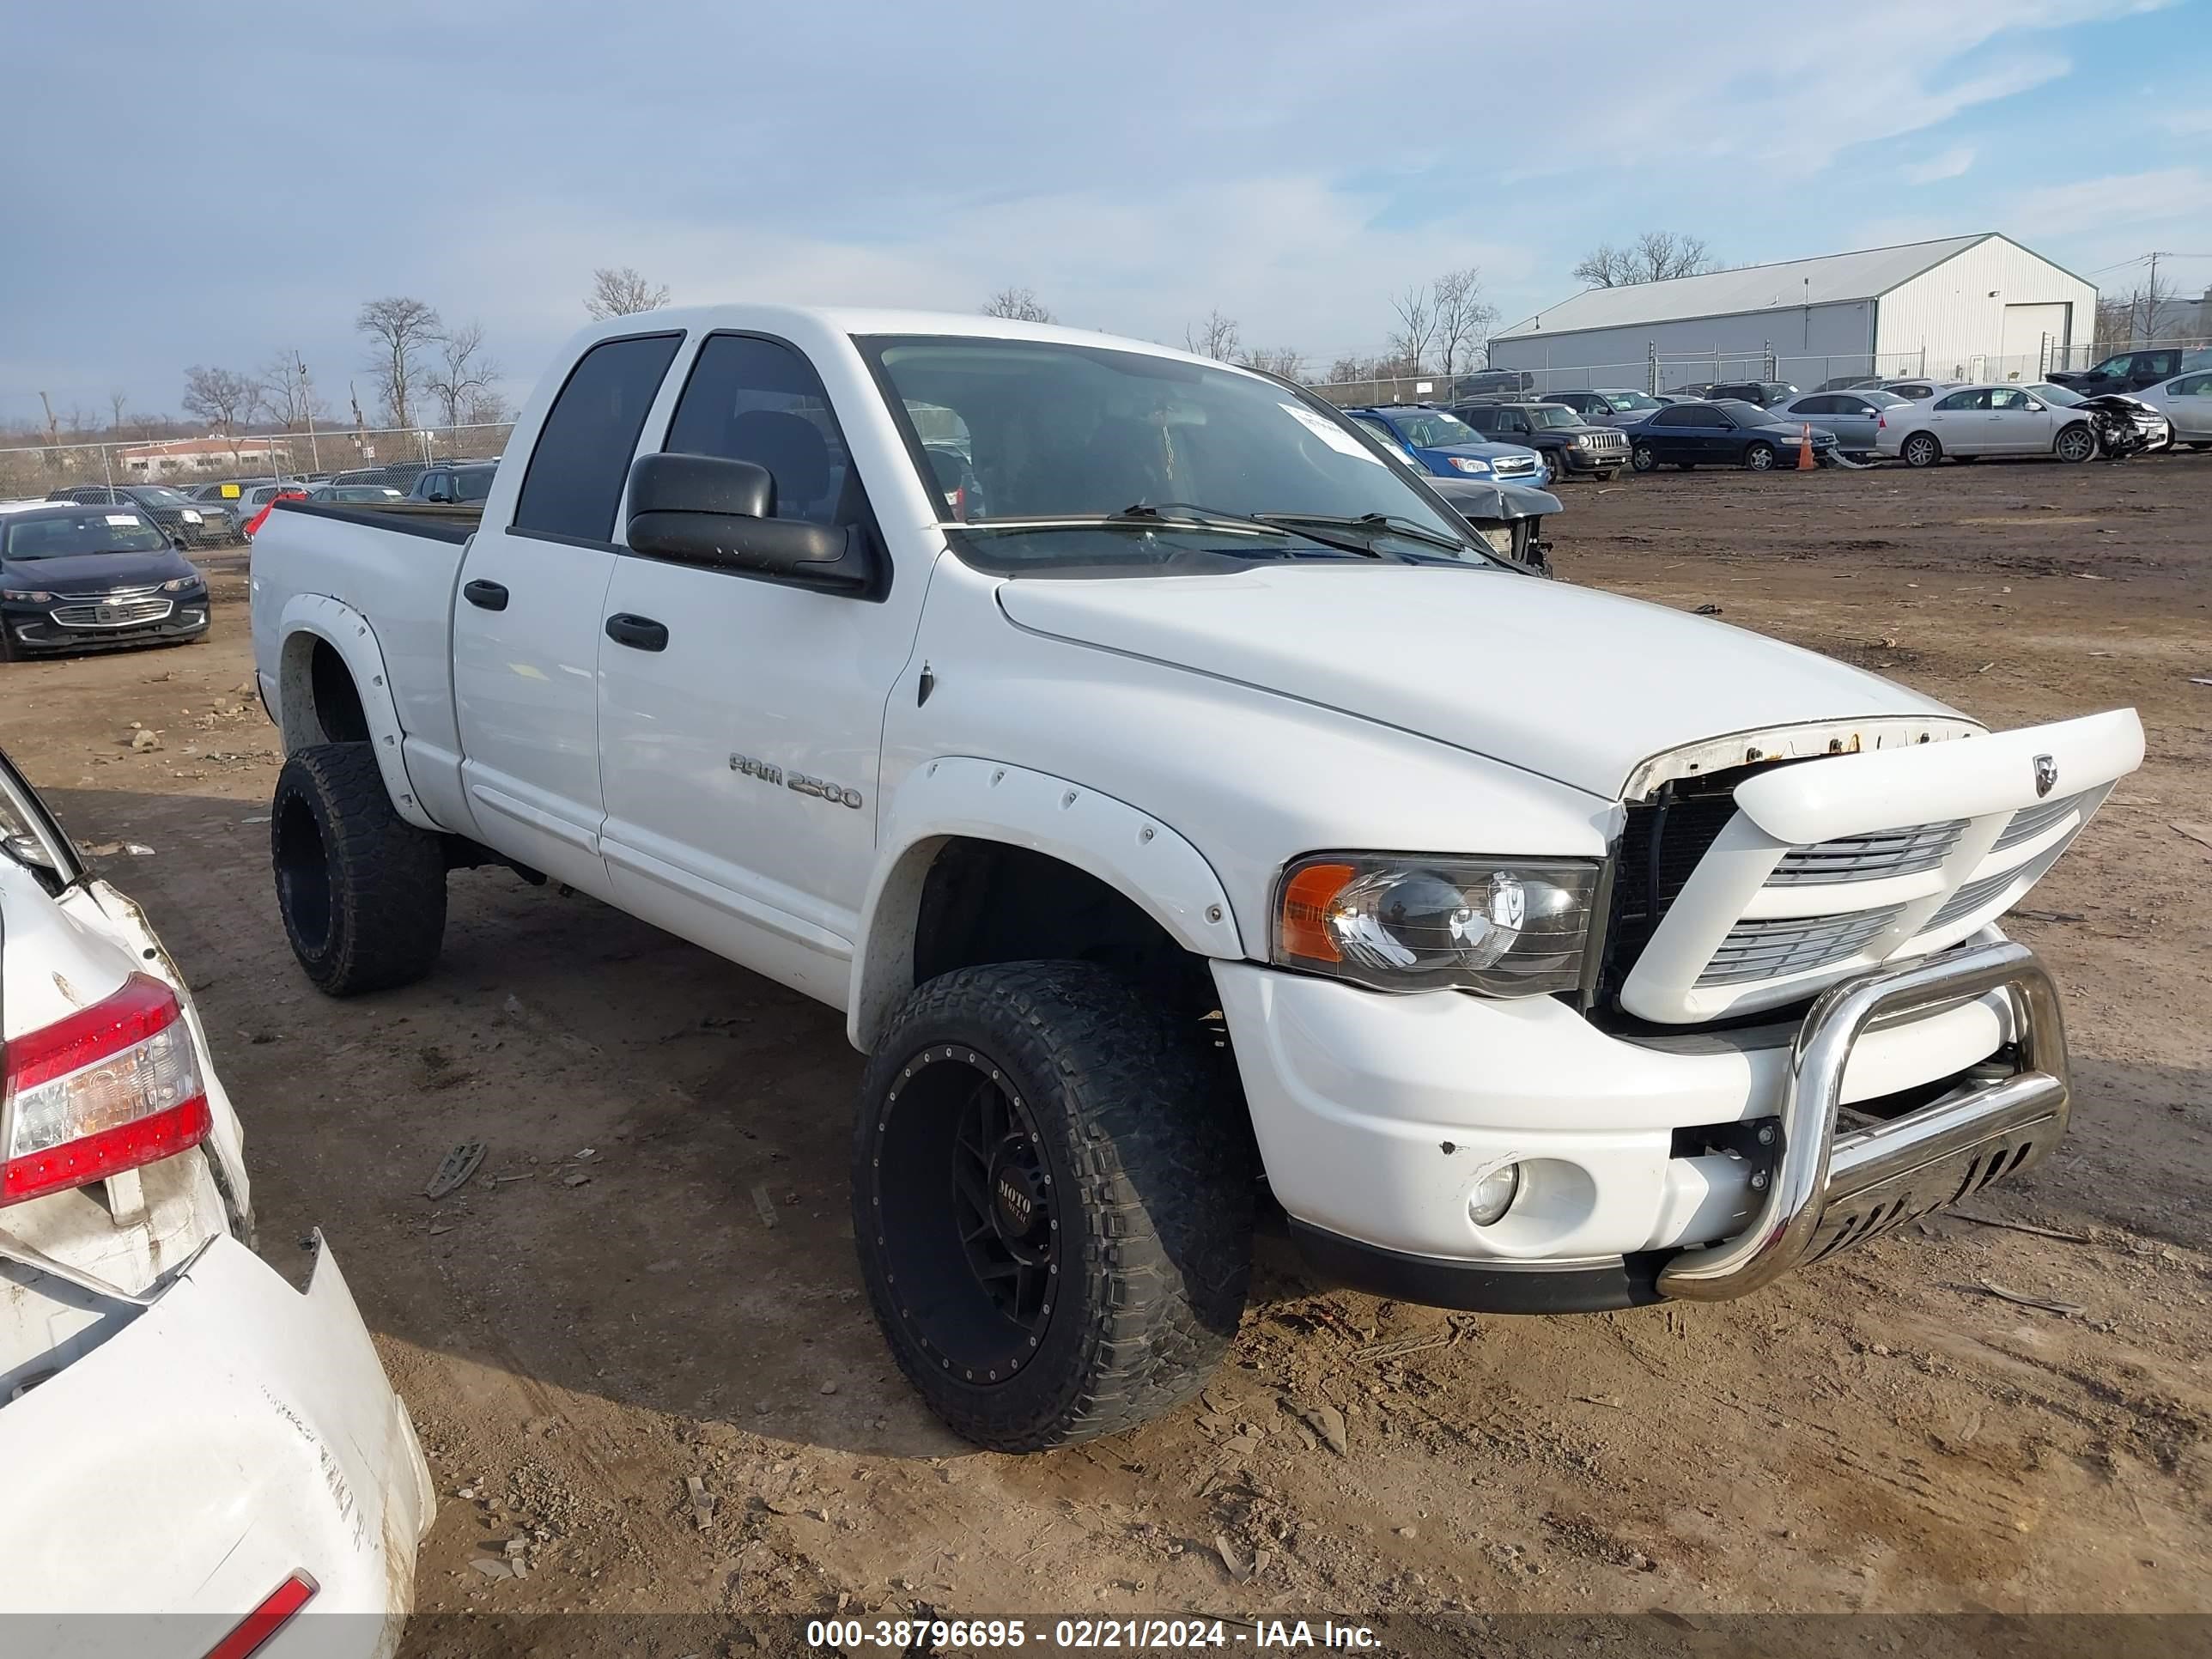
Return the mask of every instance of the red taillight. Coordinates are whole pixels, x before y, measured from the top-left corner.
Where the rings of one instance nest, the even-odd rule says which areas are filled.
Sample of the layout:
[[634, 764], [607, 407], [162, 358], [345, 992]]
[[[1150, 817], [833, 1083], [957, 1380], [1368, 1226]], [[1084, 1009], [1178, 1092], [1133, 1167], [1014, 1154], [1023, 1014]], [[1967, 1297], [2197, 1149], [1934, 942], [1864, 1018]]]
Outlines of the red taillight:
[[187, 1022], [171, 988], [148, 975], [135, 973], [117, 993], [100, 1002], [6, 1042], [0, 1118], [8, 1135], [0, 1169], [0, 1206], [78, 1186], [175, 1155], [199, 1143], [210, 1129], [210, 1111]]
[[1886, 428], [1886, 415], [1878, 414], [1877, 422], [1877, 429]]
[[246, 1659], [260, 1650], [319, 1590], [315, 1579], [303, 1571], [295, 1571], [210, 1651], [205, 1659]]

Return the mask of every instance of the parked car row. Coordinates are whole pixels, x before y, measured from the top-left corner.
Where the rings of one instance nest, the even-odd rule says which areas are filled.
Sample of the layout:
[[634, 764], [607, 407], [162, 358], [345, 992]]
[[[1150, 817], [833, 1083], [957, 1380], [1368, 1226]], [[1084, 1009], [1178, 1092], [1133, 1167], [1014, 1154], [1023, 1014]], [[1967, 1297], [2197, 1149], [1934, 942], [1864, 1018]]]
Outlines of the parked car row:
[[234, 545], [243, 541], [242, 517], [227, 504], [198, 501], [171, 486], [161, 484], [127, 484], [124, 485], [82, 485], [55, 489], [46, 498], [51, 501], [135, 509], [143, 514], [178, 546], [208, 548]]

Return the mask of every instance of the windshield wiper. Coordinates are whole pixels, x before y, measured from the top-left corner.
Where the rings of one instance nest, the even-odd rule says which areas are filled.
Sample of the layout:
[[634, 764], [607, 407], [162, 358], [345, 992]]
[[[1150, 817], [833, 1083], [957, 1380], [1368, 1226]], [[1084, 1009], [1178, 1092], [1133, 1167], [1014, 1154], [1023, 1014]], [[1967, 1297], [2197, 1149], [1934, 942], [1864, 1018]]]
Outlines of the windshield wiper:
[[1428, 528], [1409, 520], [1380, 513], [1370, 513], [1352, 517], [1300, 514], [1272, 513], [1255, 515], [1261, 521], [1280, 523], [1300, 528], [1312, 525], [1387, 532], [1458, 553], [1477, 550], [1459, 538]]
[[[1242, 527], [1277, 535], [1295, 534], [1340, 550], [1376, 558], [1383, 556], [1368, 543], [1314, 534], [1300, 523], [1292, 523], [1291, 515], [1272, 514], [1244, 515], [1224, 513], [1188, 502], [1173, 501], [1160, 503], [1136, 503], [1112, 517], [1118, 521], [1135, 520], [1192, 524], [1223, 527]], [[1317, 523], [1352, 522], [1316, 519]]]

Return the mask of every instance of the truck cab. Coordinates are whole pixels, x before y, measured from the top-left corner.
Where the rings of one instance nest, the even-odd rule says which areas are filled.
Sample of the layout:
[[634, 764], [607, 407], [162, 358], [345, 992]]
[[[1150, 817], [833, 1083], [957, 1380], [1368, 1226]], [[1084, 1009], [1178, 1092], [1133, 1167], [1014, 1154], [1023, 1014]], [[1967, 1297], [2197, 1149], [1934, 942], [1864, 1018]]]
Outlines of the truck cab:
[[553, 364], [522, 412], [480, 512], [279, 501], [256, 548], [252, 599], [258, 678], [288, 751], [270, 823], [279, 915], [306, 978], [329, 995], [367, 995], [434, 971], [454, 872], [482, 866], [570, 885], [839, 1010], [867, 1063], [854, 1109], [851, 1205], [862, 1277], [891, 1353], [936, 1412], [977, 1444], [1030, 1451], [1125, 1429], [1194, 1395], [1237, 1329], [1258, 1212], [1277, 1208], [1319, 1272], [1398, 1297], [1491, 1311], [1569, 1312], [1735, 1296], [2040, 1161], [2064, 1132], [2068, 1067], [2047, 976], [1995, 927], [2142, 757], [2141, 724], [2125, 709], [2006, 734], [1874, 675], [1704, 618], [1535, 578], [1490, 550], [1384, 434], [1285, 380], [1152, 344], [996, 318], [736, 305], [644, 313], [586, 329]]

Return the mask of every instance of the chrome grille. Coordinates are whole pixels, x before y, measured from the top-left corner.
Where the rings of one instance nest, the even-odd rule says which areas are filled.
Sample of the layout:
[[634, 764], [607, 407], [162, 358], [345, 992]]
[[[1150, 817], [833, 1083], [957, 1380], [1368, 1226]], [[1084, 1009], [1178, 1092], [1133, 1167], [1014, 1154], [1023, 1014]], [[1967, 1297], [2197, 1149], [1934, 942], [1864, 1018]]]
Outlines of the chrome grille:
[[115, 600], [74, 603], [58, 606], [50, 612], [52, 621], [58, 626], [80, 628], [120, 627], [165, 619], [173, 610], [173, 602], [165, 599], [125, 599]]
[[1502, 458], [1494, 464], [1493, 470], [1496, 476], [1521, 476], [1532, 473], [1536, 470], [1537, 462], [1528, 458]]
[[1948, 855], [1967, 826], [1965, 819], [1866, 833], [1863, 835], [1790, 848], [1765, 881], [1769, 887], [1866, 881], [1936, 869]]
[[1960, 885], [1927, 923], [1923, 931], [1934, 931], [1983, 908], [2002, 890], [2027, 872], [2025, 866], [2015, 866], [1991, 875], [1976, 878]]
[[1993, 850], [2000, 851], [2021, 843], [2045, 831], [2083, 804], [2084, 795], [2078, 794], [2043, 802], [2017, 810], [1995, 842]]
[[1740, 920], [1724, 939], [1696, 982], [1700, 988], [1776, 979], [1835, 964], [1852, 958], [1894, 921], [1905, 907], [1897, 904], [1870, 909], [1824, 916]]

